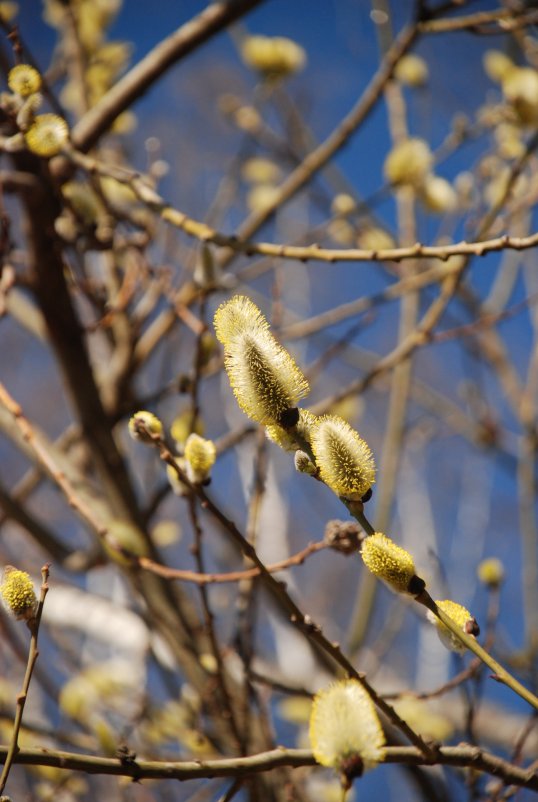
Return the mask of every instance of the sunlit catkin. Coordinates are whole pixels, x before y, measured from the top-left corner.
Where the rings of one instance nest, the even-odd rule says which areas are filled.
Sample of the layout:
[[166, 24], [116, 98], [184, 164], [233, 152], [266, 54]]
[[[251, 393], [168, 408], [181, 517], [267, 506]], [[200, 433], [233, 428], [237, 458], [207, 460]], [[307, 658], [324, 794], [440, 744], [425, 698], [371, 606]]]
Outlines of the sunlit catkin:
[[209, 478], [212, 466], [214, 465], [216, 458], [216, 449], [213, 441], [205, 439], [195, 433], [191, 433], [187, 439], [185, 446], [184, 456], [187, 464], [187, 474], [190, 481], [194, 483], [200, 483], [205, 482]]
[[[477, 636], [480, 631], [476, 620], [464, 606], [450, 600], [436, 601], [435, 604], [443, 613], [454, 621], [462, 631], [469, 635]], [[427, 615], [428, 619], [435, 625], [438, 635], [442, 642], [449, 650], [457, 652], [461, 654], [465, 652], [466, 648], [465, 644], [432, 612], [428, 610]]]
[[52, 113], [48, 113], [36, 116], [34, 121], [25, 134], [26, 145], [30, 151], [39, 156], [46, 158], [50, 158], [60, 153], [62, 149], [67, 142], [69, 137], [69, 130], [66, 121], [61, 117]]
[[363, 540], [361, 554], [364, 564], [371, 573], [388, 584], [394, 591], [405, 593], [419, 593], [424, 587], [423, 581], [416, 577], [414, 561], [410, 553], [403, 549], [382, 533], [377, 532]]
[[20, 620], [28, 620], [34, 617], [37, 605], [37, 600], [33, 583], [29, 574], [25, 572], [8, 565], [4, 569], [2, 584], [0, 586], [0, 595], [6, 608], [9, 610], [14, 617]]
[[322, 480], [339, 496], [349, 500], [360, 500], [375, 482], [375, 465], [372, 453], [368, 445], [348, 423], [338, 416], [327, 415], [319, 418], [312, 425], [310, 435], [312, 448]]
[[8, 78], [8, 85], [11, 91], [23, 97], [27, 97], [40, 91], [42, 81], [39, 73], [33, 66], [26, 64], [18, 64], [9, 71]]
[[239, 405], [250, 418], [262, 424], [278, 425], [288, 428], [298, 423], [299, 413], [296, 407], [298, 400], [308, 393], [309, 387], [307, 381], [291, 356], [276, 340], [270, 332], [266, 319], [257, 307], [248, 299], [243, 296], [236, 296], [217, 310], [214, 321], [217, 337], [223, 343], [225, 352], [225, 365], [232, 388]]
[[316, 761], [322, 765], [333, 768], [340, 773], [343, 785], [348, 788], [355, 777], [360, 777], [365, 770], [373, 768], [385, 758], [385, 741], [384, 734], [372, 701], [358, 681], [354, 679], [347, 679], [333, 684], [315, 695], [312, 707], [309, 732], [311, 745]]
[[161, 437], [163, 433], [163, 427], [161, 422], [157, 416], [147, 410], [142, 410], [135, 413], [130, 419], [128, 425], [129, 434], [135, 440], [146, 443], [152, 443], [152, 436], [157, 436]]
[[233, 339], [243, 333], [263, 330], [269, 332], [269, 324], [259, 308], [246, 296], [237, 295], [219, 306], [214, 317], [214, 325], [217, 338], [225, 348], [228, 348]]

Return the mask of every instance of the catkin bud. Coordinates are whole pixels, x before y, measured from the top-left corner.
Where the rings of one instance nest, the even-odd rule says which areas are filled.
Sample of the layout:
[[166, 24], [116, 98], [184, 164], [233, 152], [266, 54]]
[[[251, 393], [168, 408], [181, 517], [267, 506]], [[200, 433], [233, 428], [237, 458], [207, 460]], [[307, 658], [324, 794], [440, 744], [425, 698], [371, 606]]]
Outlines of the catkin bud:
[[417, 594], [424, 589], [424, 582], [416, 574], [414, 560], [410, 553], [403, 549], [382, 533], [377, 532], [362, 541], [361, 555], [364, 563], [370, 572], [380, 579], [385, 581], [392, 589], [398, 592]]
[[520, 121], [524, 124], [530, 124], [538, 122], [538, 72], [531, 68], [524, 68], [514, 68], [508, 72], [502, 83], [502, 90], [505, 97], [512, 106], [516, 113]]
[[362, 775], [363, 771], [373, 768], [385, 758], [385, 737], [372, 701], [358, 681], [354, 679], [347, 679], [333, 684], [315, 695], [311, 712], [309, 733], [311, 745], [316, 761], [322, 765], [334, 768], [340, 773], [343, 787], [349, 787], [353, 779]]
[[484, 559], [478, 566], [477, 570], [477, 574], [480, 581], [491, 588], [496, 588], [500, 586], [504, 579], [504, 567], [502, 561], [493, 557]]
[[375, 465], [372, 453], [367, 444], [349, 424], [338, 416], [328, 415], [318, 418], [313, 424], [311, 430], [311, 444], [321, 478], [337, 495], [346, 499], [360, 501], [375, 482]]
[[30, 151], [39, 156], [46, 158], [50, 158], [60, 153], [62, 149], [67, 142], [69, 137], [69, 131], [67, 123], [63, 118], [55, 114], [47, 113], [35, 117], [33, 124], [29, 127], [25, 134], [26, 145]]
[[170, 432], [171, 436], [176, 443], [179, 451], [183, 451], [185, 443], [189, 435], [193, 432], [201, 436], [204, 434], [205, 429], [203, 420], [197, 415], [193, 422], [193, 414], [191, 409], [185, 409], [175, 418], [170, 428]]
[[[442, 601], [436, 600], [435, 603], [438, 608], [450, 618], [468, 635], [477, 636], [480, 631], [476, 620], [465, 607], [450, 600], [446, 600]], [[427, 616], [431, 623], [435, 625], [440, 639], [449, 650], [464, 654], [466, 647], [457, 637], [441, 620], [430, 611], [428, 611]]]
[[161, 421], [152, 413], [148, 411], [139, 411], [133, 415], [129, 421], [128, 428], [130, 434], [133, 439], [141, 442], [148, 443], [153, 442], [151, 435], [162, 437], [163, 429]]
[[384, 175], [393, 184], [419, 186], [432, 167], [433, 159], [428, 143], [420, 138], [409, 138], [395, 146], [386, 157], [384, 165]]
[[314, 476], [317, 474], [317, 469], [307, 453], [301, 450], [296, 450], [294, 456], [294, 462], [296, 470], [299, 472]]
[[11, 69], [8, 75], [8, 85], [12, 92], [23, 97], [27, 97], [38, 92], [41, 87], [41, 77], [38, 71], [30, 65], [26, 64], [19, 64]]
[[489, 78], [494, 81], [500, 83], [508, 76], [509, 72], [515, 68], [514, 64], [508, 56], [502, 52], [497, 50], [487, 50], [483, 57], [483, 63], [484, 69]]
[[4, 567], [3, 577], [3, 581], [0, 587], [0, 594], [6, 608], [19, 620], [28, 620], [34, 617], [37, 606], [37, 600], [32, 580], [28, 573], [17, 569], [12, 566], [8, 565]]
[[216, 450], [215, 445], [211, 440], [207, 440], [192, 432], [187, 439], [185, 446], [184, 456], [186, 461], [188, 478], [194, 483], [201, 483], [207, 480], [209, 477], [211, 469], [216, 460]]
[[250, 184], [277, 184], [281, 176], [281, 171], [278, 165], [273, 161], [267, 158], [261, 157], [252, 157], [243, 164], [241, 171], [242, 178]]
[[306, 61], [306, 55], [304, 49], [293, 41], [285, 37], [269, 37], [257, 35], [247, 37], [244, 41], [241, 48], [241, 55], [245, 64], [265, 75], [286, 76], [302, 69]]
[[344, 216], [349, 214], [354, 211], [357, 207], [355, 199], [347, 193], [338, 193], [333, 199], [331, 203], [331, 213], [337, 216]]
[[420, 198], [426, 208], [432, 213], [441, 214], [454, 211], [456, 209], [458, 200], [456, 192], [450, 182], [441, 177], [433, 175], [427, 175], [420, 189]]
[[429, 72], [427, 63], [419, 55], [409, 53], [403, 56], [398, 62], [394, 71], [394, 77], [401, 83], [413, 88], [417, 88], [425, 85], [428, 79]]

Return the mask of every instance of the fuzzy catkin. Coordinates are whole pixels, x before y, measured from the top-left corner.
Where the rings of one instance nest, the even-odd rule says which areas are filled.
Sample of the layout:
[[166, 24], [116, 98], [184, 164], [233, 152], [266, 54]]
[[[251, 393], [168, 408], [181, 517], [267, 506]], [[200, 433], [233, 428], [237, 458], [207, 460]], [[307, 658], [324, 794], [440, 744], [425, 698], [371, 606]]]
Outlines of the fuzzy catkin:
[[363, 771], [372, 768], [384, 759], [385, 737], [372, 701], [360, 683], [354, 679], [347, 679], [332, 684], [315, 695], [312, 707], [309, 732], [311, 745], [316, 761], [322, 765], [332, 767], [341, 772], [349, 758], [360, 757]]
[[375, 465], [372, 453], [368, 445], [348, 423], [338, 416], [327, 415], [319, 418], [313, 423], [310, 431], [312, 448], [322, 480], [339, 496], [351, 500], [360, 500], [375, 482]]

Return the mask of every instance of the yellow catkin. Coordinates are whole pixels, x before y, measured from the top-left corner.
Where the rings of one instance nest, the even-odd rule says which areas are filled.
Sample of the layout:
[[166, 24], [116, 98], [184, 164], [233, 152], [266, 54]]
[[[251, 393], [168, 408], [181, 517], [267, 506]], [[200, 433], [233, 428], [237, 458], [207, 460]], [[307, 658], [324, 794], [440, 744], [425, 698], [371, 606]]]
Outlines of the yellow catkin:
[[359, 776], [364, 770], [371, 769], [384, 760], [385, 752], [385, 737], [372, 701], [358, 681], [354, 679], [347, 679], [335, 683], [315, 695], [312, 706], [309, 731], [310, 740], [315, 759], [320, 764], [334, 769], [352, 779], [348, 772], [348, 767], [353, 766], [353, 776]]
[[338, 495], [349, 500], [360, 500], [375, 482], [375, 464], [372, 453], [368, 445], [348, 423], [338, 416], [328, 415], [317, 419], [311, 427], [311, 445], [322, 480]]
[[69, 135], [69, 130], [66, 121], [61, 117], [55, 114], [47, 113], [35, 117], [34, 121], [25, 134], [25, 139], [28, 149], [35, 154], [42, 157], [50, 158], [60, 153], [65, 144], [67, 143]]
[[11, 91], [23, 97], [27, 97], [40, 91], [42, 82], [40, 74], [35, 68], [27, 64], [21, 64], [12, 68], [8, 75], [8, 85]]
[[214, 324], [217, 337], [225, 349], [225, 366], [230, 383], [239, 405], [250, 418], [265, 425], [277, 425], [289, 428], [297, 423], [299, 416], [296, 406], [299, 399], [305, 396], [309, 390], [308, 382], [289, 353], [277, 341], [271, 333], [266, 319], [256, 305], [247, 297], [238, 295], [221, 305], [215, 313]]
[[387, 155], [384, 165], [384, 171], [386, 179], [394, 184], [419, 186], [430, 171], [433, 163], [433, 157], [427, 142], [418, 138], [410, 138], [398, 144]]
[[398, 592], [408, 592], [411, 581], [415, 575], [415, 566], [411, 554], [399, 546], [382, 533], [377, 532], [363, 540], [361, 554], [364, 564], [371, 573], [388, 584]]
[[148, 411], [143, 410], [137, 412], [130, 418], [128, 426], [129, 433], [133, 439], [142, 442], [151, 443], [152, 439], [151, 435], [157, 435], [161, 437], [163, 433], [163, 429], [162, 424], [158, 417]]
[[306, 62], [306, 54], [303, 48], [295, 42], [285, 37], [270, 37], [258, 35], [253, 35], [245, 38], [241, 48], [241, 55], [244, 62], [247, 66], [266, 75], [284, 76], [292, 74], [302, 69]]
[[187, 439], [185, 446], [184, 456], [187, 463], [189, 479], [194, 482], [202, 482], [209, 477], [210, 471], [216, 460], [216, 450], [215, 445], [212, 440], [207, 440], [192, 432]]
[[486, 585], [493, 588], [497, 587], [504, 581], [504, 567], [502, 561], [497, 558], [492, 557], [484, 559], [478, 566], [477, 574], [480, 581]]
[[214, 325], [217, 338], [226, 348], [234, 338], [245, 332], [251, 331], [269, 330], [269, 324], [259, 308], [246, 296], [237, 295], [219, 306], [214, 317]]
[[[478, 634], [478, 628], [475, 620], [464, 606], [450, 600], [436, 600], [435, 603], [439, 609], [455, 622], [462, 631], [471, 635]], [[453, 652], [464, 653], [467, 648], [447, 626], [429, 610], [427, 614], [429, 620], [435, 625], [439, 636], [444, 645]]]
[[11, 566], [5, 566], [3, 576], [3, 581], [0, 587], [0, 594], [5, 606], [17, 619], [26, 620], [32, 618], [35, 614], [37, 604], [37, 600], [32, 580], [28, 573], [17, 569]]

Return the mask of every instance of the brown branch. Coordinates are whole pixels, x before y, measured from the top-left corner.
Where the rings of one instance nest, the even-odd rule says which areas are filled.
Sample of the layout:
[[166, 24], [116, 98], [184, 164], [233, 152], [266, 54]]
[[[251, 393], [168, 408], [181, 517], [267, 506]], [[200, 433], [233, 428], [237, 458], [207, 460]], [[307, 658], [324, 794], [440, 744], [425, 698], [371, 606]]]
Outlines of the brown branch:
[[[485, 240], [467, 241], [444, 245], [429, 245], [419, 242], [409, 246], [380, 249], [344, 248], [322, 248], [316, 243], [304, 246], [281, 243], [255, 242], [236, 235], [227, 235], [171, 206], [151, 187], [140, 173], [113, 165], [109, 165], [70, 147], [66, 146], [65, 153], [70, 160], [89, 173], [112, 177], [121, 183], [128, 184], [139, 199], [160, 216], [164, 220], [198, 241], [229, 249], [238, 254], [293, 260], [304, 262], [313, 261], [332, 263], [343, 262], [401, 262], [408, 259], [438, 259], [444, 262], [455, 256], [484, 256], [489, 253], [507, 250], [523, 251], [538, 246], [538, 231], [523, 238], [506, 234]], [[417, 275], [418, 286], [423, 286], [435, 279], [428, 274], [428, 279]], [[446, 265], [445, 273], [457, 270], [456, 266]], [[199, 330], [199, 321], [194, 317], [193, 331]]]
[[419, 32], [433, 34], [476, 29], [484, 25], [496, 24], [497, 28], [494, 32], [499, 34], [528, 25], [537, 24], [538, 12], [533, 10], [525, 14], [525, 10], [518, 13], [514, 8], [504, 8], [491, 11], [479, 12], [450, 19], [429, 20], [419, 23]]
[[[232, 572], [222, 573], [202, 573], [186, 570], [170, 568], [144, 557], [140, 557], [137, 562], [141, 567], [168, 579], [176, 579], [200, 585], [234, 582], [257, 577], [261, 572], [259, 568], [254, 568]], [[282, 561], [266, 566], [266, 570], [271, 573], [275, 573], [295, 565], [301, 565], [310, 555], [330, 547], [324, 540], [309, 545], [299, 552]]]
[[36, 455], [38, 461], [52, 477], [64, 493], [70, 507], [80, 514], [81, 516], [101, 538], [105, 536], [107, 532], [106, 526], [95, 516], [91, 506], [78, 496], [64, 472], [58, 468], [55, 462], [36, 436], [32, 426], [24, 415], [21, 408], [8, 392], [4, 385], [0, 383], [0, 403], [13, 417], [15, 423], [20, 431], [23, 438], [28, 444]]
[[[139, 760], [134, 756], [120, 756], [116, 758], [109, 758], [44, 749], [20, 749], [14, 761], [22, 765], [50, 766], [69, 771], [78, 771], [94, 775], [109, 775], [130, 777], [136, 780], [147, 779], [174, 779], [183, 781], [197, 778], [234, 777], [269, 771], [282, 766], [296, 767], [315, 766], [316, 762], [311, 751], [306, 749], [290, 749], [279, 747], [272, 750], [244, 757], [209, 760], [173, 761], [157, 761]], [[482, 771], [501, 778], [505, 783], [538, 791], [538, 776], [535, 771], [523, 769], [477, 747], [466, 744], [455, 746], [441, 746], [435, 758], [438, 764]], [[390, 746], [386, 748], [385, 764], [429, 765], [419, 750], [414, 747]], [[5, 760], [7, 749], [0, 746], [0, 761]]]

